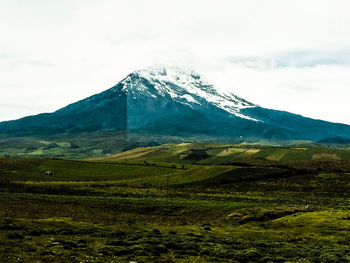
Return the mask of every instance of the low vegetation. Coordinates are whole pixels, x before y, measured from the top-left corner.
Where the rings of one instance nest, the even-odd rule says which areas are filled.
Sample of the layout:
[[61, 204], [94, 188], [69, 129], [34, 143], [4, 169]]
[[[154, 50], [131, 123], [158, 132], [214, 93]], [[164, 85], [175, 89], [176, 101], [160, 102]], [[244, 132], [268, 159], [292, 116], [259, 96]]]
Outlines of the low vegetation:
[[[0, 158], [0, 262], [263, 262], [350, 262], [350, 208], [349, 197], [350, 177], [349, 150], [317, 147], [305, 148], [272, 147], [184, 143], [135, 149], [115, 155], [81, 160], [24, 157]], [[69, 144], [60, 144], [63, 148]]]

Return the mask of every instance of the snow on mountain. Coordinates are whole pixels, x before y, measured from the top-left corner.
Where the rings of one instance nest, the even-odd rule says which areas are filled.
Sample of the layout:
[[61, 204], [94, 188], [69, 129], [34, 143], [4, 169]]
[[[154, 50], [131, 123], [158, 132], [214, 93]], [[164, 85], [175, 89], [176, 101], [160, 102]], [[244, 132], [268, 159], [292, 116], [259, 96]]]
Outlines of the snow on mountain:
[[[161, 68], [151, 67], [149, 68], [135, 71], [122, 80], [123, 88], [120, 90], [127, 92], [131, 97], [135, 98], [141, 94], [143, 96], [147, 95], [156, 98], [170, 96], [174, 101], [193, 107], [201, 105], [204, 101], [211, 104], [236, 116], [241, 118], [258, 121], [250, 117], [244, 115], [239, 111], [242, 109], [252, 107], [256, 107], [256, 105], [245, 100], [231, 93], [227, 93], [219, 91], [203, 77], [196, 73], [196, 72], [175, 67]], [[155, 88], [151, 90], [147, 84], [150, 84]]]
[[0, 123], [0, 134], [7, 134], [18, 135], [74, 133], [85, 132], [116, 131], [120, 132], [129, 131], [121, 134], [127, 137], [128, 132], [141, 134], [142, 140], [154, 141], [153, 135], [160, 136], [178, 136], [184, 139], [200, 138], [204, 140], [237, 140], [248, 139], [253, 141], [262, 139], [282, 141], [301, 140], [319, 141], [334, 138], [350, 139], [350, 126], [306, 118], [302, 116], [286, 112], [259, 107], [233, 94], [219, 91], [200, 75], [192, 71], [172, 67], [170, 68], [151, 68], [135, 71], [111, 88], [99, 93], [69, 105], [52, 113], [48, 113]]

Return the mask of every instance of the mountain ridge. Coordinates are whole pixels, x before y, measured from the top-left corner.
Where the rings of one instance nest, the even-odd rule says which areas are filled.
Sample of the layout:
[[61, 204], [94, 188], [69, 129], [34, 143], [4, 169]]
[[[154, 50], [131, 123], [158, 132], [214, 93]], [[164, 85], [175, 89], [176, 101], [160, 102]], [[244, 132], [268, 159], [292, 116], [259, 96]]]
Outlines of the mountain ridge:
[[102, 92], [66, 106], [54, 112], [25, 117], [17, 120], [0, 123], [0, 134], [52, 134], [82, 132], [108, 131], [112, 130], [125, 131], [126, 138], [128, 131], [134, 132], [184, 136], [197, 135], [232, 138], [232, 140], [243, 139], [257, 140], [266, 139], [283, 141], [290, 140], [305, 140], [318, 141], [334, 137], [350, 138], [350, 126], [348, 125], [316, 120], [287, 112], [263, 108], [234, 94], [219, 91], [203, 77], [195, 72], [176, 68], [149, 68], [132, 72], [114, 86]]

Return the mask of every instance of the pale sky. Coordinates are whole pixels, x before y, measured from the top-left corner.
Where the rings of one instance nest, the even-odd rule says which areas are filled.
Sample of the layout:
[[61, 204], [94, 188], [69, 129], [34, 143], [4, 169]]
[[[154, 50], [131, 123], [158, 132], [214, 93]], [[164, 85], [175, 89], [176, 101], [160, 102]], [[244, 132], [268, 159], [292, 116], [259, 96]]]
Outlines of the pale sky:
[[176, 0], [94, 0], [0, 0], [0, 122], [42, 112], [51, 112], [76, 101], [110, 88], [132, 71], [154, 65], [167, 65], [191, 68], [204, 76], [220, 89], [230, 91], [260, 106], [287, 111], [318, 119], [350, 124], [349, 104], [350, 94], [350, 1], [346, 0], [215, 0]]

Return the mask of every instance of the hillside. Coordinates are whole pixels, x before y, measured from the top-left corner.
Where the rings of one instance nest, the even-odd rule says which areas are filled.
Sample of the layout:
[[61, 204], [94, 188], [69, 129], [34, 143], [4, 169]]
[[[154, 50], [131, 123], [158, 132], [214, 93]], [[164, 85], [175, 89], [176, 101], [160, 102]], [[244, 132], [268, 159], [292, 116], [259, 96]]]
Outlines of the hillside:
[[17, 120], [0, 123], [0, 134], [8, 136], [35, 136], [72, 135], [82, 133], [119, 132], [120, 141], [125, 140], [124, 149], [130, 141], [129, 133], [140, 134], [145, 145], [154, 141], [151, 136], [178, 136], [178, 142], [194, 138], [198, 141], [210, 141], [235, 143], [239, 142], [267, 140], [275, 143], [284, 144], [297, 140], [327, 141], [331, 138], [340, 138], [344, 141], [348, 141], [350, 137], [350, 126], [312, 119], [286, 112], [263, 108], [245, 100], [234, 94], [219, 91], [202, 76], [192, 71], [188, 71], [176, 68], [150, 68], [143, 70], [139, 70], [131, 73], [113, 87], [105, 91], [67, 106], [52, 113], [41, 114], [27, 117]]
[[[348, 196], [350, 179], [349, 150], [344, 150], [315, 147], [266, 147], [188, 143], [138, 148], [105, 158], [90, 160], [68, 160], [41, 158], [0, 158], [0, 262], [204, 262], [349, 262], [350, 214]], [[209, 162], [218, 164], [203, 164]]]
[[237, 145], [206, 143], [183, 143], [179, 144], [169, 144], [152, 147], [142, 147], [123, 152], [116, 154], [98, 158], [92, 158], [89, 160], [117, 162], [135, 162], [139, 161], [187, 164], [199, 164], [203, 165], [222, 164], [255, 165], [304, 165], [308, 164], [312, 166], [315, 163], [323, 163], [327, 166], [336, 163], [342, 163], [345, 167], [349, 166], [350, 160], [350, 149], [329, 148], [318, 146], [282, 146]]

